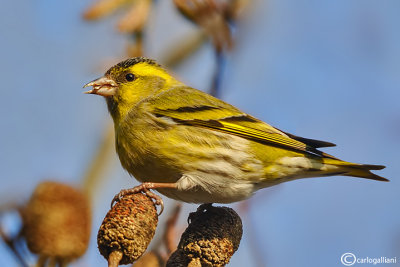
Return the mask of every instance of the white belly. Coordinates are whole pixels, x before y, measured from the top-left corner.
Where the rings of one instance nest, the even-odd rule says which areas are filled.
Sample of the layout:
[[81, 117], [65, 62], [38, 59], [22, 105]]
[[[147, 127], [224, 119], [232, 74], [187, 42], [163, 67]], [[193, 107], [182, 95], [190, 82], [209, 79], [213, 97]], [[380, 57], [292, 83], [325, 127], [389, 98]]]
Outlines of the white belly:
[[182, 201], [192, 203], [230, 203], [240, 201], [249, 198], [258, 188], [251, 182], [240, 180], [236, 180], [232, 178], [213, 175], [206, 175], [198, 173], [183, 176], [178, 182], [178, 189], [158, 189], [159, 192], [171, 198]]

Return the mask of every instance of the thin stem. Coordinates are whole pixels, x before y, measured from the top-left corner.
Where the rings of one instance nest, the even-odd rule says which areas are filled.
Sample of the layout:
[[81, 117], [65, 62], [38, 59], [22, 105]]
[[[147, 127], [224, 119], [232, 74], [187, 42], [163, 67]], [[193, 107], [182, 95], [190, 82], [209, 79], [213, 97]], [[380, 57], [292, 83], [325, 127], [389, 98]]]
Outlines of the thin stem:
[[111, 124], [107, 126], [107, 129], [105, 135], [101, 141], [101, 143], [96, 153], [88, 167], [85, 174], [83, 178], [83, 187], [89, 197], [93, 197], [94, 193], [100, 183], [100, 179], [105, 172], [110, 163], [110, 157], [114, 149], [114, 130]]
[[167, 252], [168, 256], [169, 255], [175, 250], [177, 246], [175, 242], [176, 228], [176, 224], [182, 207], [181, 203], [176, 202], [175, 206], [166, 223], [164, 235], [164, 240]]
[[176, 42], [173, 47], [166, 48], [161, 54], [161, 58], [160, 62], [165, 66], [169, 68], [173, 68], [181, 63], [190, 56], [194, 54], [204, 44], [207, 39], [207, 37], [203, 30], [199, 30], [192, 33], [186, 35]]
[[16, 258], [23, 267], [29, 267], [24, 258], [18, 250], [15, 244], [15, 239], [9, 238], [0, 227], [0, 235], [4, 242], [10, 249], [13, 253]]
[[46, 256], [40, 255], [42, 256], [38, 256], [40, 257], [38, 258], [36, 266], [39, 267], [45, 267], [47, 263], [48, 259], [48, 257]]
[[221, 91], [222, 76], [225, 65], [225, 59], [222, 51], [216, 49], [215, 53], [216, 63], [216, 67], [212, 81], [212, 84], [210, 90], [210, 94], [216, 97], [220, 97]]
[[108, 267], [118, 267], [121, 260], [123, 256], [122, 252], [118, 251], [114, 251], [110, 253], [108, 257]]

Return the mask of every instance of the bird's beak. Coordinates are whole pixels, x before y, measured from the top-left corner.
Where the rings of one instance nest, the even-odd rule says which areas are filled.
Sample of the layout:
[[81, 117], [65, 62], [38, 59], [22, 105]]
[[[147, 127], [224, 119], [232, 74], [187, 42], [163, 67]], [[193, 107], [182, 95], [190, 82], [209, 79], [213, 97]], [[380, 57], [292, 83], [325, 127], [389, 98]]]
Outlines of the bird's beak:
[[102, 77], [97, 79], [90, 82], [86, 84], [83, 88], [91, 86], [94, 87], [90, 90], [83, 93], [90, 94], [95, 94], [100, 95], [106, 97], [113, 96], [115, 93], [118, 86], [118, 84], [113, 80], [104, 76]]

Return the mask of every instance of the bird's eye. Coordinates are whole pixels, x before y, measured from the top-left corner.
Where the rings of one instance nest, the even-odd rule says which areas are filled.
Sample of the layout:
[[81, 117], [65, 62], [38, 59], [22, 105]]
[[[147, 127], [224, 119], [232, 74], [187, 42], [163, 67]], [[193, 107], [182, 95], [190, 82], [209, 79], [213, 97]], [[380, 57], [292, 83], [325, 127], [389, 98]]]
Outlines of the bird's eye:
[[135, 78], [134, 74], [130, 73], [129, 73], [125, 75], [126, 80], [130, 82], [131, 80], [132, 82]]

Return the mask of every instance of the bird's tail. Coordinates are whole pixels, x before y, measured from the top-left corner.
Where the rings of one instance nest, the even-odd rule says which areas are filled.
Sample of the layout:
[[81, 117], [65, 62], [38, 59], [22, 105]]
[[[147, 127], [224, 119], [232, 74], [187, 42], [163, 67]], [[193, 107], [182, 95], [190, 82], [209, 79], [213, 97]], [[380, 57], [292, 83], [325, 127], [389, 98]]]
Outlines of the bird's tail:
[[362, 164], [357, 164], [343, 161], [334, 159], [326, 159], [324, 163], [334, 165], [345, 171], [340, 175], [357, 177], [369, 179], [380, 181], [384, 181], [388, 182], [389, 180], [385, 178], [375, 174], [370, 171], [373, 170], [380, 170], [385, 168], [386, 167], [382, 165]]
[[353, 170], [343, 175], [350, 176], [351, 176], [369, 179], [388, 182], [389, 181], [388, 179], [375, 174], [370, 171], [373, 170], [380, 170], [384, 168], [385, 168], [385, 166], [379, 165], [367, 165], [369, 164], [362, 165], [362, 164], [357, 167], [353, 167]]

